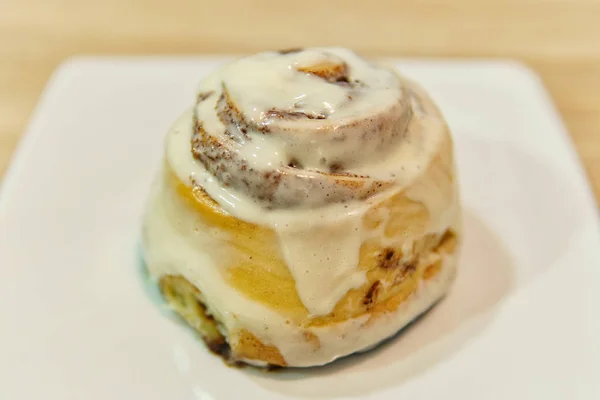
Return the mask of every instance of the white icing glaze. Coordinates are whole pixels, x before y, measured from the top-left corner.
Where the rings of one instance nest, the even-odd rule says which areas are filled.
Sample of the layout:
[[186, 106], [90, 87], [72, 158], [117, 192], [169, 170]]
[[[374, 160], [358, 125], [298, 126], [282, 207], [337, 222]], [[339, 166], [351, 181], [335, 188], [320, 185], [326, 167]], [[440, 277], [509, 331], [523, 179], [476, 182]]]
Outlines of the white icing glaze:
[[[271, 210], [266, 208], [250, 194], [225, 186], [191, 155], [189, 142], [192, 135], [192, 112], [185, 113], [175, 124], [167, 139], [167, 161], [182, 181], [189, 185], [198, 184], [229, 213], [237, 218], [274, 229], [278, 234], [284, 259], [296, 281], [297, 290], [301, 300], [312, 315], [327, 315], [348, 291], [363, 284], [366, 278], [364, 272], [358, 269], [358, 251], [363, 240], [362, 217], [371, 205], [408, 187], [423, 174], [433, 155], [437, 153], [444, 137], [445, 124], [434, 104], [421, 88], [390, 70], [371, 64], [344, 49], [318, 49], [284, 56], [276, 53], [263, 53], [228, 64], [203, 81], [200, 93], [215, 93], [196, 107], [195, 111], [207, 132], [223, 141], [229, 141], [236, 153], [259, 171], [268, 171], [288, 161], [291, 146], [295, 146], [293, 156], [318, 168], [316, 160], [308, 160], [314, 155], [332, 157], [325, 134], [314, 135], [304, 148], [298, 142], [276, 132], [268, 135], [251, 131], [249, 140], [241, 136], [234, 142], [223, 135], [225, 127], [217, 117], [218, 96], [224, 83], [244, 116], [257, 123], [265, 121], [265, 111], [271, 108], [286, 109], [290, 100], [299, 97], [305, 99], [303, 112], [316, 113], [325, 102], [330, 105], [331, 116], [326, 124], [343, 124], [345, 120], [366, 118], [404, 99], [403, 106], [416, 108], [402, 142], [391, 151], [380, 153], [365, 147], [360, 135], [347, 135], [348, 140], [334, 143], [332, 151], [342, 151], [345, 155], [360, 150], [361, 160], [351, 172], [380, 179], [394, 179], [392, 188], [364, 201], [352, 201], [316, 207]], [[350, 67], [353, 76], [369, 85], [369, 90], [364, 90], [350, 104], [344, 98], [346, 90], [309, 74], [299, 74], [295, 68], [324, 61], [339, 62], [345, 61]], [[435, 180], [420, 193], [417, 188], [410, 188], [416, 200], [439, 206], [440, 212], [445, 212], [445, 196], [435, 199], [440, 194]], [[323, 121], [305, 119], [286, 123], [299, 124], [308, 130], [302, 134], [310, 135], [311, 126], [318, 131]], [[432, 231], [442, 231], [451, 222], [452, 212]], [[317, 179], [318, 172], [302, 169], [299, 174]], [[277, 191], [296, 190], [295, 185], [280, 186]], [[264, 179], [259, 172], [255, 178], [259, 185]], [[309, 196], [307, 204], [313, 199]]]
[[[455, 256], [445, 257], [441, 273], [424, 283], [415, 294], [405, 301], [396, 311], [384, 314], [367, 324], [367, 315], [338, 323], [315, 327], [300, 328], [292, 324], [287, 324], [284, 317], [264, 306], [246, 297], [228, 284], [223, 276], [222, 259], [227, 257], [227, 252], [222, 249], [222, 238], [216, 237], [210, 227], [203, 224], [198, 216], [182, 207], [175, 194], [159, 179], [148, 204], [144, 227], [144, 239], [145, 259], [151, 275], [157, 279], [166, 274], [182, 275], [196, 286], [208, 300], [206, 304], [209, 311], [222, 323], [229, 334], [229, 341], [234, 347], [237, 339], [235, 335], [241, 329], [249, 330], [265, 343], [276, 346], [288, 364], [299, 367], [321, 365], [357, 351], [364, 350], [389, 337], [428, 308], [448, 290], [455, 271]], [[319, 338], [320, 346], [306, 340], [306, 331]], [[262, 365], [261, 361], [245, 360], [250, 363]]]
[[312, 219], [307, 226], [296, 226], [292, 229], [278, 229], [282, 252], [287, 265], [294, 278], [300, 299], [312, 315], [325, 315], [330, 313], [338, 301], [346, 294], [349, 289], [361, 287], [366, 281], [366, 275], [356, 267], [360, 248], [362, 241], [362, 219], [354, 217], [344, 219], [335, 224]]
[[[377, 159], [377, 154], [367, 147], [377, 147], [378, 140], [362, 138], [364, 124], [358, 129], [340, 129], [352, 121], [372, 119], [400, 103], [408, 109], [410, 100], [395, 72], [387, 68], [370, 63], [348, 50], [339, 48], [317, 48], [291, 54], [283, 55], [273, 52], [266, 52], [238, 60], [222, 67], [202, 81], [199, 89], [201, 93], [221, 93], [224, 84], [233, 101], [250, 122], [267, 126], [275, 125], [281, 128], [268, 135], [284, 138], [280, 152], [264, 152], [259, 161], [271, 166], [286, 163], [289, 158], [295, 157], [307, 168], [322, 169], [321, 159], [334, 160], [344, 160], [351, 165], [354, 157], [360, 160]], [[351, 91], [345, 87], [330, 83], [314, 75], [298, 72], [298, 68], [327, 63], [347, 63], [353, 80], [361, 83]], [[219, 95], [214, 95], [196, 106], [196, 113], [211, 135], [222, 136], [225, 128], [215, 112]], [[327, 119], [278, 120], [267, 115], [271, 109], [317, 115], [326, 115]], [[347, 141], [338, 141], [340, 135], [337, 131], [349, 132]], [[252, 139], [262, 136], [256, 132], [248, 132]], [[246, 142], [240, 133], [233, 130], [239, 140]], [[301, 129], [302, 134], [297, 136], [295, 128]]]
[[365, 274], [357, 268], [358, 253], [362, 239], [362, 217], [369, 207], [371, 202], [354, 202], [343, 204], [332, 204], [316, 210], [307, 209], [291, 210], [269, 210], [250, 200], [243, 194], [222, 186], [194, 159], [186, 146], [192, 131], [191, 113], [187, 112], [176, 122], [167, 138], [166, 149], [168, 162], [181, 179], [181, 171], [186, 171], [183, 181], [191, 186], [192, 180], [197, 183], [230, 214], [240, 219], [260, 225], [269, 226], [277, 232], [282, 248], [282, 254], [290, 271], [296, 280], [297, 291], [306, 308], [314, 315], [327, 315], [348, 290], [361, 286], [366, 280]]

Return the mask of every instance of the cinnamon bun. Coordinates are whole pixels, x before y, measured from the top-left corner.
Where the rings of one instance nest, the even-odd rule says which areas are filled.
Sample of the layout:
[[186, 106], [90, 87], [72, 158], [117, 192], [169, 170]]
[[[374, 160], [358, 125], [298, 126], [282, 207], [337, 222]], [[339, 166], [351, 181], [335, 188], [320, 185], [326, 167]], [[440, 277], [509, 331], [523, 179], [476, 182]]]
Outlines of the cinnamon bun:
[[361, 57], [344, 48], [314, 48], [262, 53], [225, 64], [201, 82], [195, 104], [176, 121], [166, 136], [164, 164], [151, 194], [144, 220], [143, 249], [148, 271], [156, 278], [169, 305], [203, 336], [209, 348], [231, 360], [253, 364], [302, 367], [322, 365], [349, 354], [368, 349], [400, 330], [445, 295], [453, 281], [461, 238], [459, 201], [451, 135], [442, 115], [425, 90], [390, 67]]

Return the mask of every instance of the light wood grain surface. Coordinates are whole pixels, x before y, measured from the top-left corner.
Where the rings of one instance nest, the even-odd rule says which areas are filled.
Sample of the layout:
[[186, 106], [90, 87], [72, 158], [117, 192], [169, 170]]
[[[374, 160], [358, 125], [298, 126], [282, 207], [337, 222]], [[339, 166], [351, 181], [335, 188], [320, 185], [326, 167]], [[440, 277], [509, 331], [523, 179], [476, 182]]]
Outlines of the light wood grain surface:
[[280, 1], [258, 0], [214, 1], [192, 0], [94, 0], [0, 0], [0, 175], [5, 171], [13, 151], [41, 92], [51, 73], [60, 62], [73, 54], [164, 54], [243, 53], [296, 46], [329, 45], [347, 46], [369, 55], [394, 56], [473, 57], [508, 57], [522, 60], [539, 73], [557, 105], [574, 140], [596, 194], [600, 199], [600, 0], [327, 0]]

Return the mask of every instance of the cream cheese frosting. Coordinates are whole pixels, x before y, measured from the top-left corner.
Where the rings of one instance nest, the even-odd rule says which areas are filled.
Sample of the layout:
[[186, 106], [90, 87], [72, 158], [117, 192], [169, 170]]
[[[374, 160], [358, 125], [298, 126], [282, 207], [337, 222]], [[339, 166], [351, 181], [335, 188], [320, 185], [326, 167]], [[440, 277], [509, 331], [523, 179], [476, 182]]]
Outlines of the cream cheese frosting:
[[[168, 274], [182, 275], [195, 285], [209, 301], [205, 304], [209, 310], [223, 325], [228, 332], [237, 332], [241, 329], [249, 330], [265, 343], [271, 344], [277, 347], [288, 365], [300, 367], [326, 364], [340, 357], [369, 348], [392, 335], [427, 309], [444, 295], [454, 275], [455, 256], [449, 256], [443, 259], [442, 272], [426, 283], [394, 312], [385, 315], [370, 323], [367, 315], [362, 316], [331, 325], [306, 327], [301, 328], [289, 323], [283, 316], [263, 305], [248, 298], [227, 283], [217, 259], [228, 257], [226, 249], [219, 250], [222, 242], [201, 219], [181, 207], [173, 192], [164, 186], [164, 181], [160, 179], [155, 183], [154, 193], [148, 207], [145, 225], [145, 255], [151, 275], [158, 277]], [[319, 346], [305, 340], [307, 331], [317, 337]], [[250, 364], [263, 365], [255, 360], [244, 360]], [[233, 346], [237, 339], [234, 335], [228, 339]]]

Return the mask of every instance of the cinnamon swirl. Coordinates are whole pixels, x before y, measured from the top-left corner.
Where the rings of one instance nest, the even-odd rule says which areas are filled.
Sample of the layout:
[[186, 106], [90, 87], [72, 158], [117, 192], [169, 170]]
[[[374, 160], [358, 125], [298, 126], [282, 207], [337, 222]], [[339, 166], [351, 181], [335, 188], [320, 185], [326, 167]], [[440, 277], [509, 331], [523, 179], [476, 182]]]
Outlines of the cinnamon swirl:
[[440, 111], [422, 88], [392, 68], [361, 57], [342, 47], [259, 53], [224, 65], [202, 81], [195, 104], [176, 121], [166, 138], [163, 168], [152, 192], [144, 222], [143, 247], [147, 268], [158, 281], [167, 302], [203, 336], [210, 349], [233, 360], [257, 365], [310, 366], [326, 364], [334, 359], [369, 348], [390, 336], [438, 301], [452, 285], [460, 241], [460, 214], [451, 135]]

